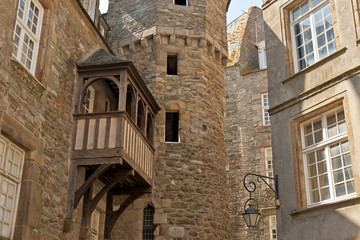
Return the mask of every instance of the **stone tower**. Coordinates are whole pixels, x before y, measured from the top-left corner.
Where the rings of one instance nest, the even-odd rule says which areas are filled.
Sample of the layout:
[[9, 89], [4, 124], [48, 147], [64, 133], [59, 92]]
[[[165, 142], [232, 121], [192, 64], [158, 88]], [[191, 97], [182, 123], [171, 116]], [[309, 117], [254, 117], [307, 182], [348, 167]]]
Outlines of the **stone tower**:
[[[224, 71], [227, 55], [226, 26], [226, 11], [230, 0], [150, 0], [146, 1], [110, 0], [107, 20], [111, 29], [107, 37], [111, 47], [119, 57], [133, 61], [161, 108], [156, 118], [155, 144], [156, 152], [154, 172], [154, 185], [152, 193], [134, 202], [119, 219], [113, 233], [113, 239], [141, 239], [142, 211], [150, 204], [154, 209], [155, 239], [229, 239], [228, 191], [225, 168], [224, 122], [225, 94]], [[164, 137], [170, 131], [175, 138], [169, 140]], [[174, 125], [169, 125], [169, 115], [173, 116]]]

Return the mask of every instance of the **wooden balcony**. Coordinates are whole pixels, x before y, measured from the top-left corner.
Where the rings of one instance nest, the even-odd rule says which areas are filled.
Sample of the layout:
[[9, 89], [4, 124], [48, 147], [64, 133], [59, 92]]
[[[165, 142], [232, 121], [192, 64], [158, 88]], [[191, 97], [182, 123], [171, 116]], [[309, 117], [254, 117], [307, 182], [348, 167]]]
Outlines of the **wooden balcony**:
[[[112, 229], [118, 218], [132, 202], [141, 196], [152, 191], [154, 156], [153, 137], [155, 117], [160, 108], [143, 80], [137, 71], [133, 63], [119, 59], [104, 50], [98, 50], [84, 62], [78, 65], [78, 75], [74, 121], [68, 191], [66, 220], [64, 226], [64, 232], [70, 231], [73, 220], [73, 213], [82, 199], [81, 238], [85, 238], [90, 226], [91, 215], [100, 201], [106, 197], [104, 232], [105, 239], [110, 239]], [[118, 209], [113, 206], [113, 198], [120, 195], [126, 199]], [[103, 183], [101, 190], [93, 194], [94, 185], [99, 181]], [[79, 173], [81, 168], [85, 175]]]
[[72, 155], [72, 160], [76, 160], [79, 165], [121, 164], [127, 169], [132, 168], [142, 178], [138, 180], [144, 183], [144, 181], [150, 186], [152, 181], [154, 154], [154, 148], [150, 142], [136, 125], [126, 112], [110, 112], [108, 113], [98, 113], [74, 114], [74, 135]]

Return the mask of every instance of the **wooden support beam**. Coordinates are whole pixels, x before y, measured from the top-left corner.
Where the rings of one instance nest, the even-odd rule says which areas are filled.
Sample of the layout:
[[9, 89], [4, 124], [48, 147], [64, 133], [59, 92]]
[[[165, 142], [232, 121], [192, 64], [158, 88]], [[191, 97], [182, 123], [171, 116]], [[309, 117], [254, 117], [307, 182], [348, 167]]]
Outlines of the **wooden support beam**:
[[114, 195], [134, 194], [135, 193], [150, 193], [152, 192], [152, 188], [150, 187], [125, 187], [123, 188], [119, 188], [110, 190], [109, 192]]
[[75, 192], [73, 209], [74, 208], [76, 208], [81, 198], [84, 194], [98, 177], [99, 177], [105, 172], [112, 166], [111, 164], [107, 164], [105, 165], [100, 165], [90, 177], [86, 179], [82, 186]]
[[124, 173], [114, 176], [98, 193], [90, 202], [90, 204], [88, 210], [92, 213], [98, 203], [105, 194], [122, 179], [130, 175], [134, 174], [133, 170], [128, 170], [128, 172], [126, 173]]
[[[134, 193], [126, 199], [126, 200], [120, 207], [117, 211], [113, 211], [113, 206], [108, 206], [108, 204], [112, 203], [112, 201], [107, 201], [107, 206], [106, 207], [107, 211], [105, 223], [106, 223], [104, 233], [104, 237], [106, 240], [110, 240], [111, 238], [111, 232], [116, 222], [121, 215], [131, 203], [144, 194], [146, 193]], [[112, 194], [108, 194], [109, 197], [109, 195], [113, 196]], [[111, 208], [111, 212], [110, 214], [110, 210]], [[109, 209], [109, 213], [108, 211]]]

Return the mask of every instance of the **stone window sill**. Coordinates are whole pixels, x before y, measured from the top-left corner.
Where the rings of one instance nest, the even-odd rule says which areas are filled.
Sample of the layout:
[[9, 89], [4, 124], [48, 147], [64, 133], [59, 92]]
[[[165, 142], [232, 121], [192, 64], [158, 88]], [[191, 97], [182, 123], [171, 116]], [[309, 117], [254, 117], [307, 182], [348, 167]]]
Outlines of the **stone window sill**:
[[177, 5], [173, 3], [169, 3], [169, 9], [175, 10], [179, 10], [187, 12], [194, 12], [194, 6], [193, 6]]
[[[41, 96], [45, 90], [46, 89], [42, 83], [31, 73], [30, 74], [29, 70], [24, 67], [17, 59], [12, 56], [10, 59], [10, 60], [13, 64], [14, 70], [15, 70], [17, 75], [22, 75], [18, 77], [32, 90], [39, 96]], [[25, 76], [27, 77], [20, 77], [22, 76], [26, 75]]]
[[336, 209], [346, 207], [353, 205], [360, 204], [360, 196], [355, 196], [344, 200], [340, 200], [338, 201], [325, 204], [307, 208], [305, 209], [294, 210], [290, 212], [291, 217], [296, 217], [312, 215], [334, 211]]
[[346, 52], [347, 48], [348, 47], [343, 47], [331, 54], [315, 63], [294, 74], [282, 81], [282, 84], [285, 84], [296, 78], [309, 72], [331, 60], [341, 55]]

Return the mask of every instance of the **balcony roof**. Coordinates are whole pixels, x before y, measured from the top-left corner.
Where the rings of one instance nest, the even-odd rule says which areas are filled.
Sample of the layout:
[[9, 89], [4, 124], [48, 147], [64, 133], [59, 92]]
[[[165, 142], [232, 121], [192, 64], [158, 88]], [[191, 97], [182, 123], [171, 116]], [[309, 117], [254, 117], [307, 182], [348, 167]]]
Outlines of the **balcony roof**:
[[139, 73], [134, 64], [130, 61], [117, 58], [116, 56], [102, 49], [99, 49], [93, 54], [83, 62], [77, 63], [78, 72], [83, 72], [95, 70], [101, 70], [103, 71], [107, 69], [127, 69], [134, 77], [135, 84], [138, 86], [148, 99], [152, 106], [156, 114], [160, 109], [161, 109]]

